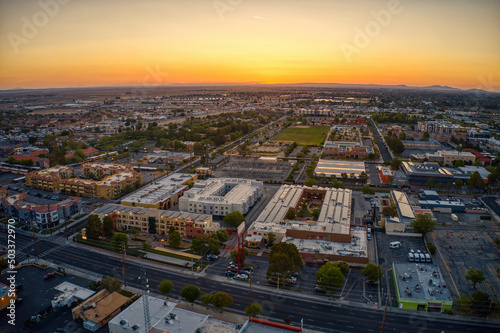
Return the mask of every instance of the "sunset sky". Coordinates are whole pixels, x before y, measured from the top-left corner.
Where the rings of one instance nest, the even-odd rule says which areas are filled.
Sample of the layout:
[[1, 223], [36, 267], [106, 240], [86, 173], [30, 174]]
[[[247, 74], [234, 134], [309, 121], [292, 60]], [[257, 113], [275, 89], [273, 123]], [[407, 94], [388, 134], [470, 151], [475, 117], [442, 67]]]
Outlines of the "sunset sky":
[[316, 82], [320, 83], [403, 84], [416, 86], [445, 85], [466, 89], [473, 88], [500, 91], [500, 0], [300, 0], [23, 0], [0, 0], [0, 89], [127, 85], [186, 83], [285, 83]]

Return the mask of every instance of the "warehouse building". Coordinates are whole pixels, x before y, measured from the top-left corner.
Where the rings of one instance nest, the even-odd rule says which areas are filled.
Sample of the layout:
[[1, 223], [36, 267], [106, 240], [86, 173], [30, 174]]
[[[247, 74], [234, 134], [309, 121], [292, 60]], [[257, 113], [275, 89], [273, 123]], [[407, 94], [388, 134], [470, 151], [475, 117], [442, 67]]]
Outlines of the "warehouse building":
[[243, 179], [218, 178], [196, 182], [192, 188], [184, 193], [183, 197], [179, 199], [179, 209], [187, 212], [207, 214], [219, 216], [224, 216], [235, 211], [238, 211], [245, 215], [249, 210], [262, 196], [263, 192], [263, 183], [259, 181]]
[[349, 161], [330, 160], [320, 159], [318, 162], [314, 171], [314, 175], [318, 177], [325, 176], [329, 178], [333, 177], [337, 178], [341, 178], [343, 173], [348, 174], [346, 175], [350, 176], [354, 173], [354, 177], [358, 178], [362, 172], [366, 173], [365, 162]]
[[438, 312], [442, 312], [452, 310], [453, 301], [443, 276], [441, 273], [439, 266], [433, 264], [415, 263], [407, 263], [393, 262], [393, 275], [395, 283], [396, 293], [399, 308], [406, 309], [413, 309], [421, 311]]
[[430, 178], [436, 183], [453, 183], [454, 173], [447, 168], [443, 167], [436, 163], [428, 162], [422, 163], [408, 162], [404, 161], [401, 167], [405, 173], [410, 183], [426, 183]]

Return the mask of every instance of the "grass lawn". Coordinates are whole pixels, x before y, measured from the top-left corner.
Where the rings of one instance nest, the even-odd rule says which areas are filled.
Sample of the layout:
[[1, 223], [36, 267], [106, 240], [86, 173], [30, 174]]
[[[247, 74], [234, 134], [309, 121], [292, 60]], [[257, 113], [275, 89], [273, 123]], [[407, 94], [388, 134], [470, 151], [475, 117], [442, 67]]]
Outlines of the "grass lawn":
[[303, 127], [289, 127], [284, 130], [273, 137], [273, 140], [280, 140], [295, 141], [299, 145], [306, 145], [319, 146], [325, 137], [331, 127], [325, 126], [305, 126]]

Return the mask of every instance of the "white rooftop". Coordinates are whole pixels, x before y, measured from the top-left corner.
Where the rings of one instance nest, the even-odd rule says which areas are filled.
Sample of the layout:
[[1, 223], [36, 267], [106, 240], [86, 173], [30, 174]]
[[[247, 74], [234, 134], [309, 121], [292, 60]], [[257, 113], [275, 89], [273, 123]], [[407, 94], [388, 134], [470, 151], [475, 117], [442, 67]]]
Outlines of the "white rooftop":
[[155, 181], [155, 182], [129, 195], [122, 199], [122, 202], [153, 204], [163, 201], [175, 194], [187, 188], [189, 186], [181, 184], [196, 176], [193, 174], [187, 174], [175, 173]]
[[234, 203], [238, 204], [243, 202], [254, 193], [254, 192], [263, 187], [263, 183], [259, 181], [245, 179], [229, 178], [216, 178], [207, 180], [196, 182], [192, 188], [184, 193], [182, 200], [191, 200], [199, 202], [215, 202]]
[[71, 295], [78, 299], [83, 300], [85, 300], [94, 294], [96, 292], [86, 288], [84, 288], [69, 282], [64, 282], [53, 288], [55, 289], [55, 290], [66, 294]]

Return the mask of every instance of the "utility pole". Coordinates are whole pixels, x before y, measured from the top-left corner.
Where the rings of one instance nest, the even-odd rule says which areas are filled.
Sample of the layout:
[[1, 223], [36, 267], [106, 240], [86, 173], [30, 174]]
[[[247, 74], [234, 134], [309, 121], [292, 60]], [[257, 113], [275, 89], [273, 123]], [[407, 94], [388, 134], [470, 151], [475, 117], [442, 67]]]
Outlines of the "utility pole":
[[277, 272], [276, 275], [278, 276], [277, 281], [277, 290], [279, 290], [279, 286], [280, 278], [281, 273]]
[[386, 303], [384, 311], [383, 322], [382, 321], [381, 333], [383, 333], [384, 329], [385, 322], [387, 309], [389, 296], [390, 292], [389, 294], [390, 289], [388, 287], [387, 292]]
[[126, 253], [125, 243], [123, 242], [121, 245], [122, 258], [123, 270], [123, 274], [124, 284], [125, 288], [127, 286], [126, 273], [125, 259]]
[[251, 289], [252, 277], [252, 273], [250, 273], [249, 280], [249, 299], [248, 304], [250, 308], [251, 305]]
[[151, 331], [151, 323], [149, 309], [149, 298], [148, 300], [149, 294], [149, 282], [148, 280], [145, 266], [142, 266], [142, 275], [144, 283], [144, 294], [142, 298], [143, 298], [144, 313], [145, 325], [145, 333], [150, 333]]

